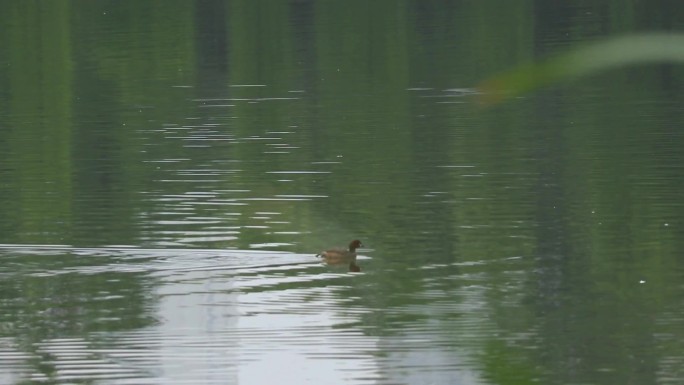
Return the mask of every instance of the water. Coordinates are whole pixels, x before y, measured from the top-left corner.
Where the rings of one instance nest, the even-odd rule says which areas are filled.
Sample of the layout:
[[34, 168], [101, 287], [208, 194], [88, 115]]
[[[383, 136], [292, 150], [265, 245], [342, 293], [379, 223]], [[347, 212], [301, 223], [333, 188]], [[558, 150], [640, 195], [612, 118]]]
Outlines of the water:
[[[345, 380], [356, 383], [410, 381], [451, 381], [458, 377], [474, 381], [478, 378], [468, 367], [468, 347], [477, 346], [477, 337], [492, 331], [492, 326], [480, 324], [486, 290], [481, 266], [475, 263], [412, 267], [396, 274], [423, 276], [424, 291], [402, 294], [401, 304], [384, 303], [388, 296], [378, 294], [377, 274], [352, 275], [343, 270], [322, 266], [309, 256], [286, 253], [209, 250], [111, 248], [81, 249], [63, 247], [3, 246], [3, 259], [12, 265], [30, 255], [36, 263], [17, 273], [3, 272], [5, 282], [28, 281], [43, 285], [42, 295], [32, 304], [4, 300], [6, 332], [28, 338], [3, 340], [3, 367], [10, 379], [25, 378], [35, 381], [83, 381], [97, 379], [117, 382], [183, 383], [188, 382], [223, 383], [227, 381], [254, 383], [267, 380], [274, 370], [288, 374], [288, 382]], [[468, 330], [468, 336], [450, 336], [449, 329]], [[30, 365], [33, 355], [41, 358], [40, 372]], [[62, 294], [50, 292], [49, 288], [67, 285]], [[82, 289], [94, 287], [99, 289], [83, 297]], [[462, 372], [454, 373], [454, 365], [463, 367]], [[359, 259], [368, 267], [370, 258]], [[510, 265], [515, 262], [503, 260], [499, 264]], [[95, 261], [91, 266], [80, 262]], [[459, 284], [452, 284], [457, 275]]]
[[[424, 3], [275, 2], [264, 8], [248, 2], [10, 3], [2, 6], [0, 100], [0, 383], [193, 384], [306, 384], [680, 384], [684, 376], [683, 247], [684, 205], [681, 195], [684, 172], [681, 73], [674, 65], [627, 68], [544, 89], [486, 110], [477, 105], [477, 82], [502, 70], [612, 32], [680, 27], [681, 6], [639, 9], [640, 4], [621, 4], [619, 9], [568, 5]], [[361, 238], [358, 274], [343, 266], [327, 266], [314, 256], [325, 247], [345, 244]]]

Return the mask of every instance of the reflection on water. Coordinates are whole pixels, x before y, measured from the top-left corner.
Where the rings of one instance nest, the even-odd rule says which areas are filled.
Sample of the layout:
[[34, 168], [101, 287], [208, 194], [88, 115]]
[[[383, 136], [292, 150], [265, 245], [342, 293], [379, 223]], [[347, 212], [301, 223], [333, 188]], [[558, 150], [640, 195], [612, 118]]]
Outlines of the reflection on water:
[[[311, 254], [236, 250], [146, 249], [123, 247], [95, 248], [7, 245], [0, 247], [0, 308], [0, 383], [29, 381], [62, 383], [100, 380], [105, 383], [263, 383], [279, 372], [285, 385], [310, 382], [366, 384], [427, 383], [496, 384], [498, 379], [482, 376], [494, 364], [509, 377], [543, 382], [558, 375], [542, 370], [519, 373], [536, 355], [561, 354], [573, 368], [610, 375], [637, 363], [617, 353], [632, 344], [635, 331], [650, 329], [650, 335], [664, 343], [676, 344], [682, 317], [681, 308], [663, 312], [647, 302], [655, 290], [646, 275], [628, 268], [618, 273], [631, 281], [617, 299], [613, 290], [579, 280], [548, 282], [544, 266], [535, 272], [529, 269], [536, 262], [525, 256], [428, 264], [384, 264], [369, 256], [359, 256], [365, 272], [350, 275], [345, 268], [324, 265]], [[662, 370], [674, 376], [681, 364], [676, 354], [663, 356]], [[640, 367], [652, 348], [642, 342], [632, 348]], [[566, 340], [583, 337], [589, 328], [597, 328], [596, 343]], [[586, 347], [590, 352], [557, 351], [557, 347]], [[554, 323], [565, 323], [566, 335], [548, 334], [559, 328]], [[575, 303], [588, 288], [595, 292], [580, 303]], [[620, 301], [640, 311], [628, 314]], [[520, 355], [501, 357], [507, 350], [518, 350]], [[589, 362], [581, 361], [587, 353], [594, 359]], [[682, 285], [671, 294], [681, 295]]]
[[[614, 30], [653, 28], [672, 30], [682, 19], [674, 6], [633, 1], [578, 5], [547, 2], [402, 2], [280, 1], [263, 8], [247, 1], [168, 1], [158, 2], [41, 2], [0, 2], [0, 20], [8, 32], [0, 35], [0, 369], [0, 384], [29, 383], [158, 384], [190, 383], [289, 384], [681, 384], [684, 377], [684, 263], [683, 148], [681, 74], [671, 67], [654, 66], [613, 72], [530, 95], [484, 111], [475, 104], [472, 85], [504, 69]], [[317, 252], [358, 238], [366, 244], [355, 266], [327, 266], [314, 256]]]
[[[163, 250], [124, 248], [77, 249], [65, 247], [36, 247], [4, 245], [0, 252], [9, 267], [16, 261], [30, 257], [36, 264], [22, 264], [22, 272], [3, 267], [2, 313], [1, 380], [8, 383], [19, 380], [73, 382], [98, 379], [134, 383], [175, 383], [196, 382], [200, 377], [203, 383], [262, 383], [271, 380], [274, 372], [288, 373], [280, 382], [295, 384], [310, 381], [327, 383], [331, 379], [354, 383], [438, 382], [452, 382], [456, 375], [467, 383], [478, 383], [466, 351], [453, 345], [454, 337], [464, 348], [477, 342], [478, 334], [492, 332], [482, 314], [484, 289], [477, 267], [482, 264], [422, 266], [408, 270], [432, 273], [421, 293], [396, 293], [409, 296], [404, 307], [378, 306], [383, 300], [373, 273], [353, 275], [318, 262], [312, 255], [212, 250]], [[8, 289], [19, 285], [29, 290], [18, 303], [8, 295]], [[87, 324], [70, 325], [76, 311]], [[451, 330], [468, 330], [463, 336], [442, 335]], [[136, 287], [144, 296], [131, 296], [130, 288]], [[96, 289], [98, 293], [79, 299], [80, 294]], [[458, 293], [449, 281], [460, 280]], [[41, 295], [27, 294], [42, 288]], [[126, 326], [118, 331], [112, 324]], [[359, 257], [371, 265], [371, 258]]]

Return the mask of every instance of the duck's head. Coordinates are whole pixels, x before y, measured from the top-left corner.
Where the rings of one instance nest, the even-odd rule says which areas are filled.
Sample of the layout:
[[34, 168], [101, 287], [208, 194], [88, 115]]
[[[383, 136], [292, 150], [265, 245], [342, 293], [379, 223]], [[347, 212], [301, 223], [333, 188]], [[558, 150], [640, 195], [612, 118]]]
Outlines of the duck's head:
[[352, 252], [353, 252], [358, 248], [363, 246], [362, 242], [359, 240], [354, 240], [350, 242], [349, 246], [349, 250]]

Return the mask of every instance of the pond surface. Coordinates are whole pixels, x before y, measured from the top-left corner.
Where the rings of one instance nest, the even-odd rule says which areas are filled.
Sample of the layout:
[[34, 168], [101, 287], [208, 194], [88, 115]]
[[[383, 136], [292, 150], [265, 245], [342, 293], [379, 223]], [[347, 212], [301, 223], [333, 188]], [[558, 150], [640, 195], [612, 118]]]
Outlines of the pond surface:
[[[561, 5], [526, 1], [494, 5], [454, 2], [324, 2], [170, 1], [158, 2], [8, 2], [0, 7], [0, 180], [0, 384], [464, 384], [681, 384], [684, 380], [684, 107], [683, 68], [666, 64], [624, 68], [540, 90], [487, 109], [478, 105], [476, 84], [494, 74], [601, 37], [646, 30], [682, 30], [684, 7], [627, 1], [613, 7], [573, 2]], [[344, 246], [354, 238], [364, 241], [357, 260], [361, 272], [324, 264], [315, 255], [328, 246]]]

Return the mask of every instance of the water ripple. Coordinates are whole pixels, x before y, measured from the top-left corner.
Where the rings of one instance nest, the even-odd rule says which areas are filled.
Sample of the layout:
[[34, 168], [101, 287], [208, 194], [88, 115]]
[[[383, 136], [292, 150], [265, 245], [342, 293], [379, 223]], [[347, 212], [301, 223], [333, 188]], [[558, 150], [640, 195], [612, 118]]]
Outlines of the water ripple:
[[[495, 332], [495, 326], [482, 321], [487, 311], [482, 263], [436, 264], [406, 269], [355, 274], [323, 265], [311, 255], [281, 252], [232, 250], [147, 249], [127, 247], [83, 248], [43, 246], [0, 245], [0, 254], [7, 263], [30, 256], [36, 263], [24, 266], [24, 271], [9, 271], [7, 267], [0, 267], [7, 280], [49, 280], [53, 286], [68, 282], [80, 288], [92, 281], [100, 288], [92, 294], [83, 293], [78, 303], [85, 318], [80, 330], [65, 327], [80, 316], [47, 304], [68, 304], [59, 293], [47, 293], [42, 300], [49, 312], [35, 313], [27, 321], [33, 333], [45, 329], [31, 318], [52, 317], [51, 327], [63, 328], [60, 336], [43, 335], [27, 344], [16, 330], [11, 333], [17, 337], [0, 339], [0, 368], [10, 383], [23, 380], [67, 382], [94, 381], [108, 383], [159, 384], [208, 383], [267, 383], [275, 371], [290, 373], [278, 381], [283, 384], [322, 383], [379, 384], [412, 383], [453, 383], [455, 376], [467, 376], [470, 385], [479, 383], [466, 353], [455, 346], [476, 346], [480, 336]], [[381, 293], [374, 287], [381, 274], [411, 274], [429, 272], [422, 281], [425, 290], [414, 293]], [[145, 291], [143, 305], [130, 312], [138, 295], [130, 287]], [[452, 284], [453, 274], [460, 274], [463, 285]], [[402, 307], [390, 304], [402, 296]], [[371, 267], [374, 260], [361, 257]], [[0, 298], [4, 308], [11, 302]], [[457, 334], [443, 334], [450, 329]]]

